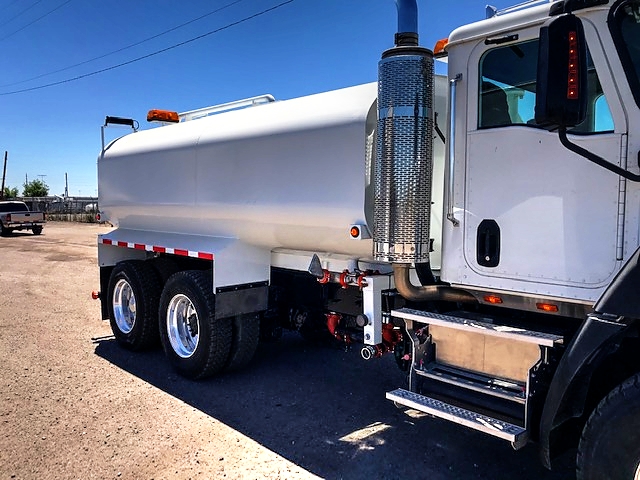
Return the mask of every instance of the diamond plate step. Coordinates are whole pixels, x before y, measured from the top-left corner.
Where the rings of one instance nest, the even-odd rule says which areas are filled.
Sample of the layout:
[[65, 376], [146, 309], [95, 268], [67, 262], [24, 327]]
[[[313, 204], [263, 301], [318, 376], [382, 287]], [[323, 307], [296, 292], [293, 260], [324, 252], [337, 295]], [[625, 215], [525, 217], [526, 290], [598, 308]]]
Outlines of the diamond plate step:
[[386, 394], [386, 398], [397, 403], [429, 414], [485, 433], [509, 441], [515, 450], [521, 448], [527, 443], [528, 433], [524, 428], [484, 415], [480, 414], [428, 397], [402, 389], [397, 389]]
[[503, 338], [509, 338], [518, 341], [549, 347], [553, 347], [563, 343], [563, 337], [560, 335], [556, 335], [543, 332], [532, 331], [503, 325], [497, 325], [459, 317], [428, 312], [406, 308], [396, 310], [392, 310], [391, 315], [397, 318], [405, 319], [427, 324], [434, 325], [492, 336]]

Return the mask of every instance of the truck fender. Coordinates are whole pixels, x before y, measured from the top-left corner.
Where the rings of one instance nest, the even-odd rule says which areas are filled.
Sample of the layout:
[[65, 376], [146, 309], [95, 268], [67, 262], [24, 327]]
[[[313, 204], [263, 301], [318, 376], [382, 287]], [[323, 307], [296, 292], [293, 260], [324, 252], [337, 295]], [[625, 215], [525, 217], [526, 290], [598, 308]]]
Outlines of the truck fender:
[[617, 317], [624, 317], [638, 319], [640, 318], [640, 295], [638, 295], [638, 285], [640, 285], [640, 247], [638, 247], [632, 256], [618, 273], [596, 303], [594, 309], [596, 312], [610, 315]]
[[551, 459], [560, 442], [556, 442], [558, 430], [565, 422], [573, 418], [579, 417], [583, 414], [592, 375], [603, 358], [617, 349], [616, 341], [627, 325], [610, 321], [595, 315], [589, 315], [580, 328], [576, 336], [568, 346], [567, 350], [561, 359], [552, 380], [542, 413], [540, 425], [540, 449], [541, 461], [547, 468], [551, 469]]
[[559, 428], [567, 421], [583, 415], [592, 375], [603, 359], [616, 351], [619, 347], [619, 340], [623, 337], [632, 319], [640, 319], [640, 297], [637, 290], [640, 283], [640, 246], [619, 272], [595, 304], [595, 313], [588, 316], [569, 345], [559, 364], [552, 380], [542, 414], [540, 425], [540, 451], [543, 464], [550, 469], [555, 448], [560, 442]]

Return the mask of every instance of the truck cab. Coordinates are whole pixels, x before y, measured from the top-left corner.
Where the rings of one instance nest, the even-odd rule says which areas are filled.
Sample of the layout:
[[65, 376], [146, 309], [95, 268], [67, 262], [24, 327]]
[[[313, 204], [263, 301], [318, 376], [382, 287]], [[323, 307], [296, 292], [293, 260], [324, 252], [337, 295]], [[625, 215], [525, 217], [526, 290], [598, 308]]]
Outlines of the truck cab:
[[[563, 311], [588, 311], [638, 245], [637, 184], [612, 173], [565, 148], [559, 140], [557, 132], [542, 128], [535, 120], [537, 72], [540, 28], [550, 19], [550, 4], [545, 4], [512, 12], [499, 13], [484, 21], [457, 29], [450, 36], [447, 48], [450, 81], [457, 90], [456, 101], [451, 110], [453, 130], [450, 178], [452, 185], [447, 202], [454, 219], [445, 222], [442, 277], [444, 281], [482, 292], [504, 290], [517, 294], [525, 304], [529, 298], [555, 298]], [[585, 120], [567, 131], [570, 140], [585, 149], [630, 172], [638, 173], [637, 153], [640, 145], [629, 139], [630, 126], [637, 121], [637, 108], [624, 104], [633, 94], [612, 34], [618, 28], [615, 21], [604, 32], [596, 26], [607, 25], [611, 5], [601, 5], [574, 12], [582, 20], [587, 49], [587, 111]]]
[[[392, 311], [393, 318], [403, 318], [411, 339], [413, 364], [409, 376], [409, 389], [387, 393], [390, 400], [510, 441], [518, 449], [529, 439], [539, 443], [543, 462], [550, 467], [556, 454], [577, 447], [578, 478], [638, 478], [640, 455], [637, 436], [629, 430], [639, 422], [638, 298], [635, 290], [638, 281], [640, 139], [636, 133], [640, 120], [638, 80], [640, 69], [640, 4], [636, 1], [601, 1], [579, 2], [569, 1], [529, 2], [501, 11], [491, 11], [488, 19], [453, 30], [446, 44], [450, 101], [440, 280], [447, 285], [471, 294], [476, 303], [470, 300], [436, 308], [423, 306]], [[575, 80], [582, 106], [579, 121], [546, 121], [569, 113], [563, 110], [572, 100], [571, 82]], [[430, 301], [430, 292], [423, 287], [413, 300]], [[542, 94], [565, 98], [551, 107]], [[578, 52], [582, 63], [578, 71], [571, 59]], [[553, 53], [566, 48], [565, 63], [552, 61], [565, 54]], [[556, 27], [563, 22], [573, 26], [560, 33]]]

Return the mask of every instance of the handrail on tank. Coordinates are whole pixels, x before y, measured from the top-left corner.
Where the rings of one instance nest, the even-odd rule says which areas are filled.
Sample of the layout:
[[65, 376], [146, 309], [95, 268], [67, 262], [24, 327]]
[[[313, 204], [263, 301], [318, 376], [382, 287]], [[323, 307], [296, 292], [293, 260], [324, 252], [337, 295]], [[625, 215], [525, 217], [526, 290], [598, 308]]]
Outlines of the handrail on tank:
[[274, 102], [275, 98], [269, 94], [257, 96], [248, 98], [216, 105], [202, 108], [181, 113], [178, 114], [181, 122], [189, 121], [230, 110]]
[[102, 144], [101, 155], [104, 155], [105, 149], [105, 128], [112, 125], [130, 126], [135, 133], [139, 128], [139, 123], [134, 119], [112, 116], [106, 116], [104, 125], [101, 126], [101, 142]]

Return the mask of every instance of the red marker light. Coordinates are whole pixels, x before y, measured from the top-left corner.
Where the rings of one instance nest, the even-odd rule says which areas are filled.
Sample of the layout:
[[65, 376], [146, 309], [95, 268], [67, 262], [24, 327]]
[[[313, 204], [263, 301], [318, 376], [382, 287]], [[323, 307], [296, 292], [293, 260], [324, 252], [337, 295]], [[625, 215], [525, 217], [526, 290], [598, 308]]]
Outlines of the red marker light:
[[577, 66], [578, 62], [578, 50], [577, 33], [572, 31], [568, 36], [569, 45], [568, 72], [568, 77], [567, 98], [571, 100], [578, 100], [580, 94], [578, 86], [579, 82], [579, 75]]

